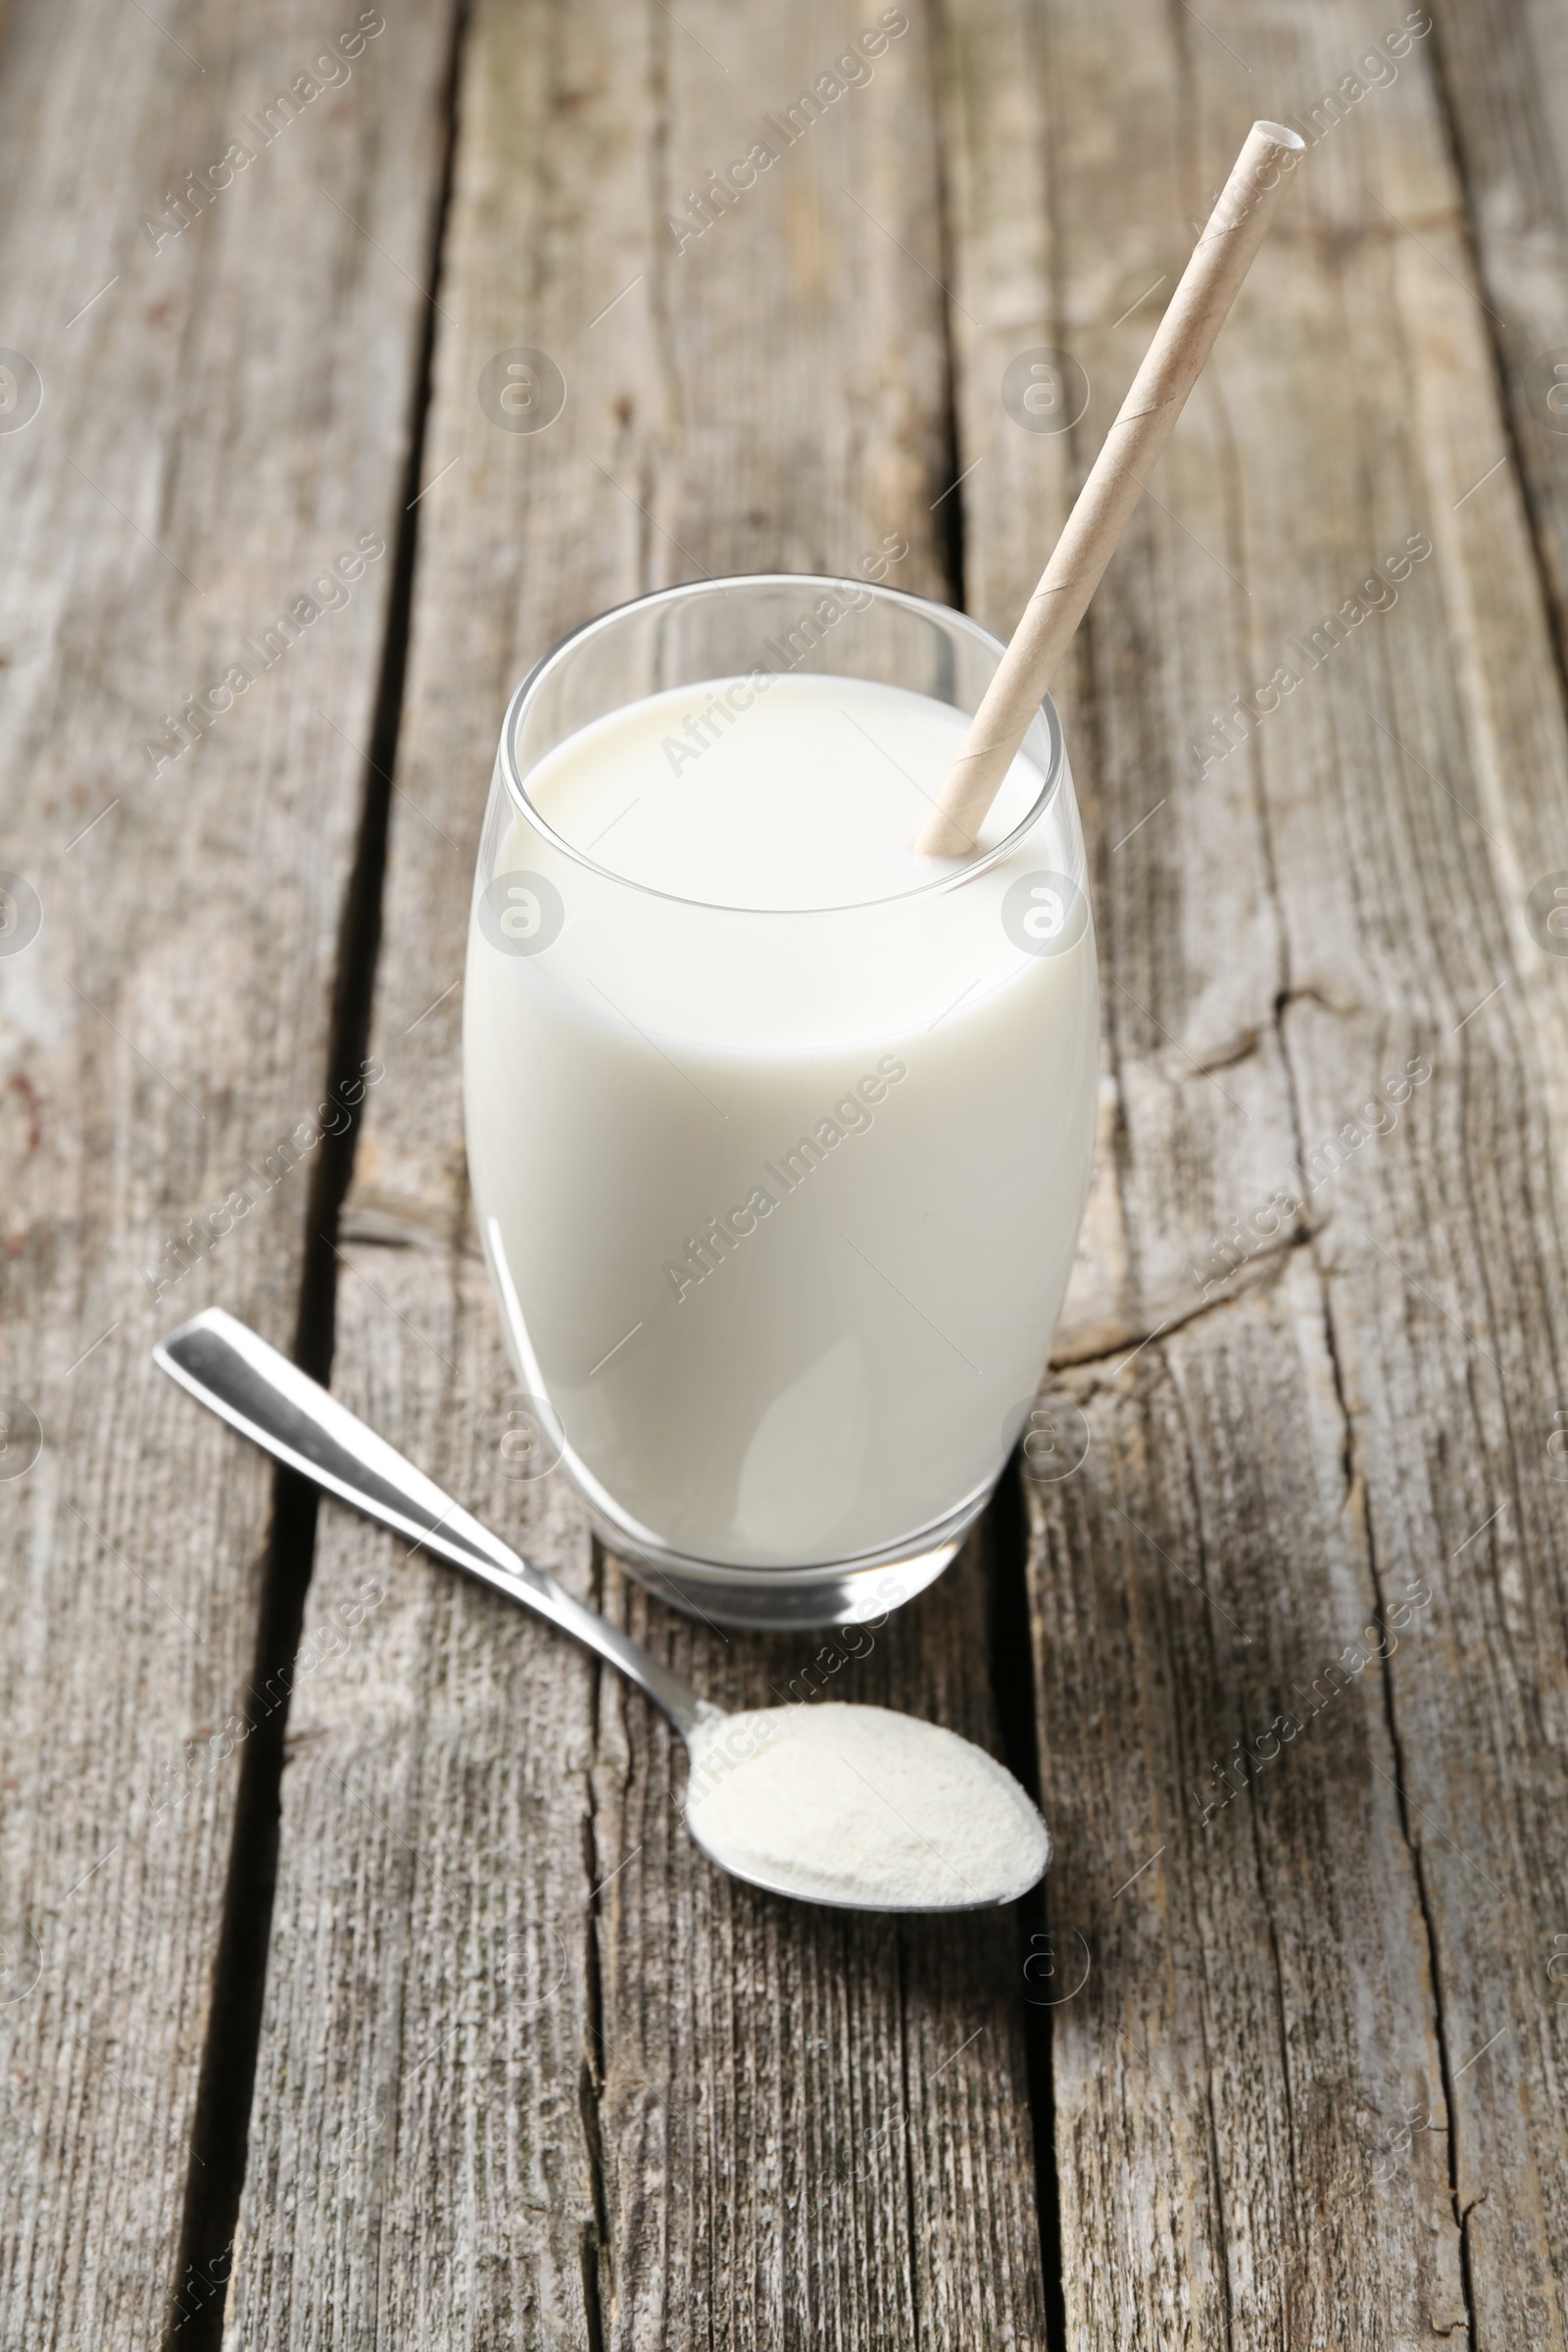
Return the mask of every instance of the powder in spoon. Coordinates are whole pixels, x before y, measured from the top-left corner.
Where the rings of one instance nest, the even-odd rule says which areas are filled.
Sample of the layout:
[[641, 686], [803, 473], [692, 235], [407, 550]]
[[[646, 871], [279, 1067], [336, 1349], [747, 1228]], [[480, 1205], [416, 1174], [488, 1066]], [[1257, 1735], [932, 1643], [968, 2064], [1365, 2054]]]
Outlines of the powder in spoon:
[[946, 1729], [881, 1707], [822, 1702], [715, 1716], [699, 1725], [692, 1739], [692, 1769], [685, 1813], [694, 1838], [716, 1861], [743, 1877], [806, 1899], [855, 1907], [937, 1909], [1005, 1902], [1024, 1892], [1043, 1873], [1052, 1855], [1048, 1828], [1018, 1782], [986, 1752]]

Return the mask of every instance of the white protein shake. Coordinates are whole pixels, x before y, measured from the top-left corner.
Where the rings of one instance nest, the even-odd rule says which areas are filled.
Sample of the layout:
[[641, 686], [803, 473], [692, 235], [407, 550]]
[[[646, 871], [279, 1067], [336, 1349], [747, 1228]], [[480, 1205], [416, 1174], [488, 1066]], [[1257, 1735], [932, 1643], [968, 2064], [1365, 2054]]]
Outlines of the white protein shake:
[[[468, 1155], [478, 1216], [522, 1384], [558, 1416], [572, 1475], [626, 1540], [705, 1562], [760, 1570], [823, 1565], [887, 1550], [941, 1521], [993, 1482], [1034, 1396], [1068, 1277], [1090, 1174], [1098, 1058], [1098, 991], [1081, 843], [1067, 776], [1005, 858], [979, 874], [915, 858], [909, 843], [967, 727], [965, 713], [923, 695], [852, 677], [753, 674], [648, 696], [566, 736], [524, 773], [537, 824], [504, 795], [494, 798], [467, 955], [465, 1043]], [[986, 824], [977, 858], [1020, 826], [1043, 794], [1042, 769], [1020, 755]]]

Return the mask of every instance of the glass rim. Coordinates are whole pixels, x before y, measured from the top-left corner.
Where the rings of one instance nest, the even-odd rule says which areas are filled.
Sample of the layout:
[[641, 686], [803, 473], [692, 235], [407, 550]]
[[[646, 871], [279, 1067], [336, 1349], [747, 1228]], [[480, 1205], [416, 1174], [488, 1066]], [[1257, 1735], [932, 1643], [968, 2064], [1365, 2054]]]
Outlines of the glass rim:
[[1000, 640], [965, 613], [905, 590], [849, 576], [770, 572], [715, 576], [658, 589], [607, 609], [563, 635], [529, 669], [508, 703], [498, 760], [512, 804], [558, 852], [585, 870], [621, 889], [705, 911], [753, 916], [802, 917], [863, 911], [964, 887], [1008, 857], [1039, 820], [1058, 789], [1066, 753], [1059, 714], [1049, 692], [1041, 699], [1040, 713], [1046, 721], [1050, 750], [1041, 790], [1016, 826], [989, 852], [928, 881], [870, 900], [809, 907], [750, 907], [701, 900], [642, 883], [598, 862], [560, 833], [531, 799], [516, 761], [515, 739], [524, 710], [549, 673], [570, 648], [637, 609], [740, 588], [797, 586], [855, 591], [940, 620], [1000, 656], [1006, 650]]

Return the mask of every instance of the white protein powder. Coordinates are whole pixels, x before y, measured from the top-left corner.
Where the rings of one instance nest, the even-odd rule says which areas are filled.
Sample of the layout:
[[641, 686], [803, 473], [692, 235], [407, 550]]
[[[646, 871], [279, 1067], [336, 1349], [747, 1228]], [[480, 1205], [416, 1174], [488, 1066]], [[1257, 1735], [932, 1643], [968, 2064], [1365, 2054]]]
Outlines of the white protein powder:
[[712, 1858], [743, 1877], [803, 1898], [853, 1907], [929, 1909], [961, 1908], [1010, 1901], [1036, 1883], [1049, 1863], [1052, 1843], [1045, 1823], [1015, 1778], [984, 1751], [944, 1728], [876, 1706], [823, 1703], [716, 1715], [694, 1733], [686, 1814], [693, 1837]]

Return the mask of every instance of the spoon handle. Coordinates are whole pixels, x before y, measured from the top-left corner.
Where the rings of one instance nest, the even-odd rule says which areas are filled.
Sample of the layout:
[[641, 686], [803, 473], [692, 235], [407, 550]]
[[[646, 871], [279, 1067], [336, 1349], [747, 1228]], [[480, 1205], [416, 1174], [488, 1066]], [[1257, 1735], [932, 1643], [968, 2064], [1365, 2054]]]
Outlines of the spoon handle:
[[487, 1530], [395, 1449], [269, 1344], [227, 1312], [214, 1307], [199, 1315], [153, 1348], [154, 1358], [174, 1380], [242, 1434], [307, 1478], [542, 1616], [620, 1670], [664, 1711], [684, 1737], [713, 1708], [684, 1680]]

